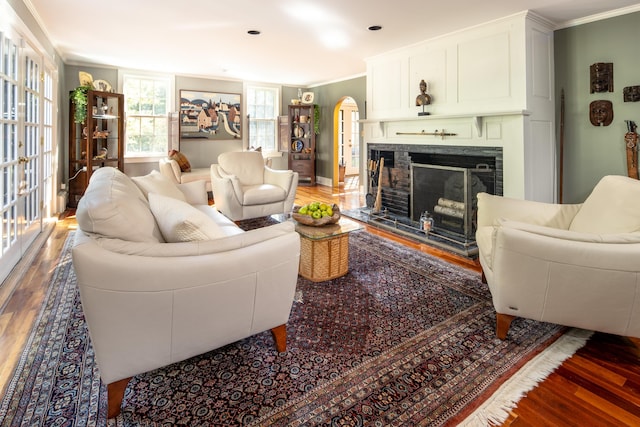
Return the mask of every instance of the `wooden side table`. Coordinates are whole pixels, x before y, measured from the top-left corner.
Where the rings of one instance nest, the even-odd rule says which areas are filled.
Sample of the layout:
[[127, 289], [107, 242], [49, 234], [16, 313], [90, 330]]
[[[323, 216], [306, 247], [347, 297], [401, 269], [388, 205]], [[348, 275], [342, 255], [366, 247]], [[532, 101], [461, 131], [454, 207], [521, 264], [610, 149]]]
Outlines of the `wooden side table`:
[[327, 281], [345, 275], [348, 271], [349, 233], [363, 228], [359, 223], [342, 217], [338, 223], [315, 227], [296, 223], [296, 231], [301, 235], [301, 246], [299, 274], [303, 277], [315, 282]]

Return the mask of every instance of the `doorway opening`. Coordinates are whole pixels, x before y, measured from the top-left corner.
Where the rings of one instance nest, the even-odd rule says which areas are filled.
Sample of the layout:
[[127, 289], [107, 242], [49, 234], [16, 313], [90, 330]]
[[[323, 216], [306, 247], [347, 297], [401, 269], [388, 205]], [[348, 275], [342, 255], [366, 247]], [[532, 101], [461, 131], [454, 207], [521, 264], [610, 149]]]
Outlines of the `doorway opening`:
[[360, 144], [359, 113], [357, 104], [355, 100], [348, 96], [344, 96], [339, 100], [334, 109], [334, 127], [333, 186], [338, 187], [346, 182], [348, 177], [356, 177], [359, 175], [360, 163]]

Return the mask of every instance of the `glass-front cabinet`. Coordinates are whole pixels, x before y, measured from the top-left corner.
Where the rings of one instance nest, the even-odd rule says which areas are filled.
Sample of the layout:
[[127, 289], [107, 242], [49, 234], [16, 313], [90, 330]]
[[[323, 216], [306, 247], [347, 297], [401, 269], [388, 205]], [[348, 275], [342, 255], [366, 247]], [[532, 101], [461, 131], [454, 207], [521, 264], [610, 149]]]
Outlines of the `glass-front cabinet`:
[[87, 90], [86, 119], [81, 123], [76, 123], [74, 117], [75, 104], [70, 103], [69, 153], [69, 207], [76, 207], [88, 184], [92, 173], [100, 167], [111, 166], [124, 171], [124, 98], [122, 94], [101, 91]]
[[289, 144], [288, 161], [289, 169], [299, 173], [299, 183], [303, 184], [316, 185], [316, 180], [315, 159], [316, 153], [314, 124], [314, 105], [290, 105], [288, 109], [288, 134]]

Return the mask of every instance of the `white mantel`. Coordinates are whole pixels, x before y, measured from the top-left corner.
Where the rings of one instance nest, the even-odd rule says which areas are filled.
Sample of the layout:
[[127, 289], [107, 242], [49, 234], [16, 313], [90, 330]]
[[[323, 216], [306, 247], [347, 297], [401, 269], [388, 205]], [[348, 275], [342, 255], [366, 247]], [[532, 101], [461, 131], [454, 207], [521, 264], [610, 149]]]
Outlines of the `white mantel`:
[[[371, 58], [367, 62], [367, 119], [363, 121], [363, 143], [376, 142], [415, 144], [503, 147], [504, 156], [504, 196], [549, 202], [556, 201], [556, 163], [553, 73], [553, 32], [551, 23], [528, 11]], [[433, 103], [425, 108], [431, 115], [417, 116], [423, 108], [414, 106], [421, 78], [428, 83], [428, 92], [433, 98]], [[434, 133], [444, 131], [456, 136], [401, 135], [407, 133]]]

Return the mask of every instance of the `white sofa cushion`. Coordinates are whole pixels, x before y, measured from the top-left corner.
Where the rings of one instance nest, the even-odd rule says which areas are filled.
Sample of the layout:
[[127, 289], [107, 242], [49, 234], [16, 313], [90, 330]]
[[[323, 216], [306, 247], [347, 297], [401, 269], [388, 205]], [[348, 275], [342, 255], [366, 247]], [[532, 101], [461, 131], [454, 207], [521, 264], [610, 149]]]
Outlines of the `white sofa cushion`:
[[186, 201], [186, 198], [183, 192], [179, 190], [177, 186], [167, 177], [155, 170], [146, 175], [131, 177], [132, 181], [138, 186], [148, 200], [148, 193], [154, 193], [180, 200]]
[[154, 193], [149, 193], [149, 203], [151, 211], [166, 241], [170, 243], [209, 240], [218, 239], [227, 235], [215, 221], [207, 215], [184, 201]]
[[256, 205], [260, 205], [280, 202], [286, 198], [287, 194], [285, 190], [278, 186], [270, 184], [260, 184], [262, 185], [245, 186], [243, 189], [243, 205], [247, 206]]
[[84, 232], [105, 237], [122, 239], [137, 242], [164, 242], [163, 238], [151, 212], [147, 201], [140, 189], [121, 171], [112, 167], [103, 167], [94, 171], [91, 177], [91, 184], [79, 202], [76, 214], [76, 218], [79, 226]]
[[640, 231], [640, 181], [624, 176], [611, 175], [603, 177], [587, 198], [571, 223], [569, 230], [581, 232], [603, 234], [630, 233]]

